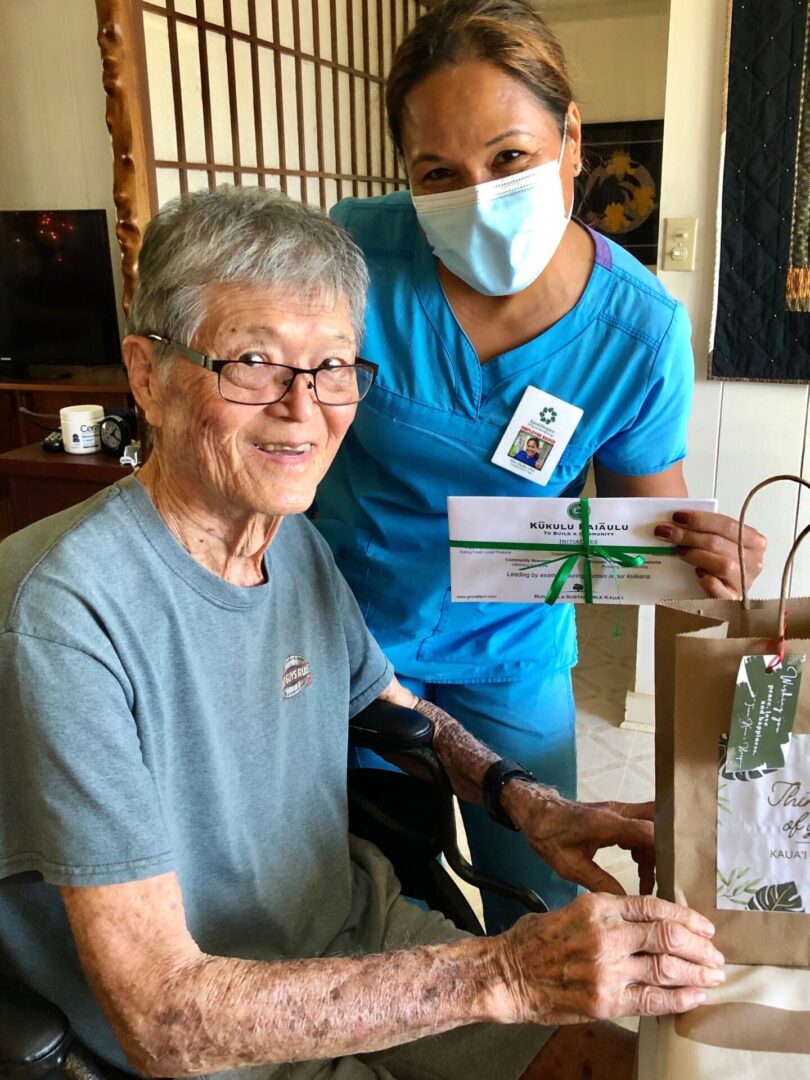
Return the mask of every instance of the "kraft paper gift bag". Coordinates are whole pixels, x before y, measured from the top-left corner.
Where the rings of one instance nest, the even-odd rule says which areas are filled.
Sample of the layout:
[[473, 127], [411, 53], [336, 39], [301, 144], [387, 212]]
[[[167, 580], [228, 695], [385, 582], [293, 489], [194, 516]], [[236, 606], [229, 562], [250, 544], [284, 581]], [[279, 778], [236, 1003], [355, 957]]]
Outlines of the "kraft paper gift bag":
[[727, 982], [709, 991], [706, 1005], [677, 1017], [641, 1018], [636, 1080], [696, 1080], [703, 1077], [721, 1080], [810, 1080], [810, 971], [760, 966], [727, 966]]
[[[749, 601], [743, 574], [743, 601], [700, 600], [663, 603], [656, 605], [655, 650], [656, 721], [656, 836], [659, 895], [703, 912], [717, 927], [716, 943], [730, 964], [810, 967], [810, 598], [791, 598], [785, 637], [785, 598], [793, 556], [810, 527], [795, 542], [784, 571], [781, 599]], [[759, 694], [761, 684], [745, 683], [745, 656], [763, 672], [772, 664], [768, 687], [787, 685], [793, 733], [782, 742], [784, 765], [740, 770], [737, 744], [726, 745], [739, 694]], [[797, 477], [774, 477], [753, 489], [742, 510], [740, 532], [751, 497], [764, 486], [790, 478], [810, 489], [810, 483]], [[793, 677], [798, 666], [803, 655], [809, 662], [800, 680]], [[774, 719], [769, 712], [763, 731]]]

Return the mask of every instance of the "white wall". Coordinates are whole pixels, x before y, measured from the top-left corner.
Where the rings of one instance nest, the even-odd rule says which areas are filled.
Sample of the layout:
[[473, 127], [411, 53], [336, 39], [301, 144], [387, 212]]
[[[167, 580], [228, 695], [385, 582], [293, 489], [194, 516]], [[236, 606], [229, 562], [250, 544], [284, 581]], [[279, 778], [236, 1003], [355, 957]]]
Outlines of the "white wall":
[[666, 2], [657, 2], [572, 3], [561, 4], [539, 4], [559, 38], [568, 58], [575, 95], [585, 124], [627, 120], [659, 119], [664, 116], [666, 85], [668, 18]]
[[[686, 305], [692, 319], [697, 380], [686, 470], [690, 491], [697, 495], [713, 493], [720, 500], [720, 510], [735, 517], [748, 490], [759, 481], [776, 473], [802, 473], [808, 434], [807, 418], [808, 390], [805, 386], [709, 382], [706, 377], [710, 333], [721, 150], [723, 70], [726, 32], [726, 0], [671, 0], [661, 217], [696, 216], [700, 219], [697, 267], [694, 273], [660, 272], [661, 281]], [[785, 483], [766, 490], [752, 506], [751, 521], [770, 538], [766, 568], [755, 588], [755, 595], [777, 596], [782, 565], [795, 531], [799, 489]], [[810, 550], [799, 559], [793, 585], [794, 596], [810, 593]], [[810, 499], [804, 505], [804, 524], [810, 517]]]
[[102, 87], [100, 54], [96, 39], [96, 15], [93, 0], [0, 0], [0, 210], [104, 208], [107, 212], [116, 292], [120, 309], [121, 279], [119, 249], [114, 233], [115, 212], [112, 194], [112, 151], [105, 121], [105, 95]]
[[[685, 471], [691, 493], [717, 496], [722, 512], [736, 518], [748, 489], [774, 473], [802, 473], [808, 436], [808, 389], [802, 386], [709, 382], [706, 376], [711, 324], [723, 117], [723, 80], [727, 0], [671, 0], [669, 11], [657, 0], [537, 0], [564, 44], [572, 70], [575, 91], [586, 122], [665, 117], [665, 128], [661, 190], [661, 223], [668, 217], [698, 217], [699, 225], [696, 271], [690, 273], [658, 271], [662, 281], [688, 309], [692, 322], [697, 381]], [[777, 485], [760, 495], [751, 512], [751, 521], [770, 538], [766, 568], [754, 589], [754, 595], [777, 596], [783, 562], [795, 532], [800, 496], [790, 485]], [[793, 595], [810, 594], [810, 552], [798, 557], [793, 583]], [[806, 522], [810, 517], [810, 498], [802, 501]]]

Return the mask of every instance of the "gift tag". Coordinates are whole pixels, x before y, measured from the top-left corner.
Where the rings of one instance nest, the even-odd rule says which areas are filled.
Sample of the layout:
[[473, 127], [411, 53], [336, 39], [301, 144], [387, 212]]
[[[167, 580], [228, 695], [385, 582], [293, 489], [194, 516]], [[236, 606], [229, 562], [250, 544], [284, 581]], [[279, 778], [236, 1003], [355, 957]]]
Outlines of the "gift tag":
[[542, 486], [547, 484], [583, 414], [582, 409], [530, 385], [525, 391], [517, 408], [506, 428], [491, 461], [495, 464]]
[[806, 655], [788, 655], [781, 663], [778, 656], [758, 654], [743, 657], [740, 665], [732, 710], [732, 717], [728, 743], [727, 764], [730, 770], [737, 772], [767, 768], [782, 768], [785, 763], [785, 745], [789, 741], [795, 717], [800, 683]]

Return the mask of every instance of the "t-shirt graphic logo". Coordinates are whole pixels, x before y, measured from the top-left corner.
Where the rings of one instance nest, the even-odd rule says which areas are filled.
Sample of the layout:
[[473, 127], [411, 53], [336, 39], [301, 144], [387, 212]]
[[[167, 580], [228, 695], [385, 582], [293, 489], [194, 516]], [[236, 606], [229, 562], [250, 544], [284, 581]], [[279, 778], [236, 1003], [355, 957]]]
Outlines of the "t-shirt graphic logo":
[[299, 655], [291, 655], [285, 660], [282, 679], [282, 690], [283, 698], [290, 698], [301, 692], [304, 688], [312, 683], [309, 660]]

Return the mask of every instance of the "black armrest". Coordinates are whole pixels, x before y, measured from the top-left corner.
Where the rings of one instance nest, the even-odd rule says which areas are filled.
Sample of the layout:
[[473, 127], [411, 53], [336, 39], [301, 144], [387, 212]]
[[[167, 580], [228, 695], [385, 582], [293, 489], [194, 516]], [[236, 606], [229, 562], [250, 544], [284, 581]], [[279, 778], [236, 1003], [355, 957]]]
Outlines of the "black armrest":
[[378, 699], [351, 719], [349, 725], [350, 740], [353, 745], [373, 750], [379, 753], [400, 753], [431, 746], [433, 730], [431, 721], [415, 710]]
[[[378, 699], [350, 720], [350, 742], [354, 745], [373, 750], [385, 756], [412, 752], [411, 760], [418, 759], [426, 769], [440, 795], [433, 812], [438, 830], [438, 847], [455, 873], [470, 884], [518, 900], [530, 911], [547, 913], [548, 907], [536, 893], [520, 885], [508, 885], [475, 872], [458, 849], [451, 784], [438, 756], [431, 752], [433, 729], [431, 721], [415, 710]], [[349, 770], [357, 779], [350, 787], [351, 801], [365, 813], [367, 819], [380, 821], [395, 837], [395, 846], [401, 849], [405, 833], [392, 814], [374, 808], [375, 798], [369, 798], [369, 786], [390, 779], [388, 772], [364, 777], [363, 773], [374, 774], [375, 770]], [[385, 843], [376, 833], [358, 825], [356, 811], [352, 831], [371, 840], [388, 855]], [[376, 798], [377, 807], [381, 800]], [[396, 801], [397, 793], [392, 794]]]
[[0, 977], [0, 1077], [13, 1077], [34, 1080], [57, 1068], [64, 1062], [72, 1041], [72, 1033], [68, 1022], [61, 1010], [33, 991]]

